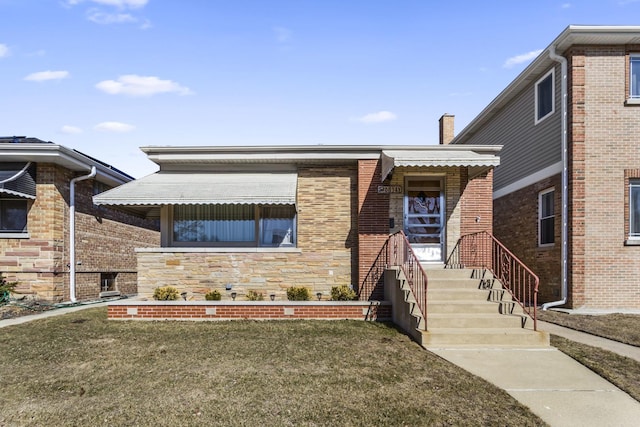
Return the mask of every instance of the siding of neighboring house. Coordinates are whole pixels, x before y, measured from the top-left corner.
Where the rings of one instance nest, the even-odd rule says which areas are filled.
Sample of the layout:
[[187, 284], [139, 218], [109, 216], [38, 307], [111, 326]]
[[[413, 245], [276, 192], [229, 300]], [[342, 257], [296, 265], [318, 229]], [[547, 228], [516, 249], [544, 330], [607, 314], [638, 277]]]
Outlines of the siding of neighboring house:
[[491, 121], [479, 128], [473, 135], [458, 142], [466, 144], [479, 145], [504, 145], [500, 155], [500, 165], [495, 169], [494, 184], [494, 190], [499, 190], [514, 182], [561, 161], [561, 101], [560, 93], [561, 89], [560, 66], [555, 66], [555, 86], [554, 113], [535, 125], [535, 95], [534, 86], [538, 79], [548, 72], [550, 68], [543, 73], [531, 79], [532, 84], [520, 92], [506, 105], [499, 110]]
[[626, 75], [628, 71], [627, 52], [640, 52], [640, 46], [577, 46], [570, 51], [570, 121], [570, 154], [571, 158], [570, 179], [570, 266], [570, 283], [574, 306], [609, 308], [640, 308], [640, 246], [626, 246], [625, 199], [628, 189], [625, 183], [625, 170], [639, 169], [640, 161], [640, 141], [638, 130], [640, 119], [640, 105], [624, 105], [627, 96]]
[[[18, 281], [18, 292], [40, 300], [58, 302], [69, 299], [69, 182], [76, 174], [58, 165], [38, 163], [36, 175], [36, 199], [30, 203], [27, 219], [28, 239], [0, 239], [0, 270], [11, 280]], [[123, 294], [136, 294], [135, 254], [133, 248], [137, 245], [151, 246], [159, 244], [159, 234], [154, 223], [134, 216], [110, 210], [99, 210], [91, 204], [93, 179], [76, 183], [76, 261], [81, 263], [77, 268], [76, 283], [78, 300], [96, 299], [100, 292], [100, 273], [117, 273], [116, 288]]]

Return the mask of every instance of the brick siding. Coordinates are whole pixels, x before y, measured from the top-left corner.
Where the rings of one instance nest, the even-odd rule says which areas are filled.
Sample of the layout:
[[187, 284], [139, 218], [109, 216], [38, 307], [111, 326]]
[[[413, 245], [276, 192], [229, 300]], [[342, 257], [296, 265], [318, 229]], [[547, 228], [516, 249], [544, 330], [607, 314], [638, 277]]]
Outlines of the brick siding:
[[118, 302], [108, 305], [108, 318], [114, 320], [221, 320], [244, 319], [342, 319], [380, 321], [387, 321], [391, 319], [391, 305], [383, 303], [351, 302], [283, 302], [260, 302], [252, 303], [248, 302], [236, 303], [212, 302], [191, 303], [177, 302], [130, 302], [122, 303]]
[[[27, 224], [29, 239], [0, 239], [0, 270], [11, 280], [18, 280], [18, 292], [34, 298], [51, 302], [58, 302], [69, 299], [69, 182], [76, 174], [57, 165], [38, 163], [36, 175], [36, 198], [29, 206]], [[93, 179], [76, 183], [76, 261], [83, 263], [77, 266], [76, 282], [78, 300], [97, 298], [100, 291], [100, 272], [119, 272], [115, 283], [121, 293], [131, 294], [136, 293], [135, 269], [136, 263], [134, 252], [136, 246], [158, 246], [159, 235], [154, 223], [134, 216], [93, 206], [91, 199], [93, 192]]]

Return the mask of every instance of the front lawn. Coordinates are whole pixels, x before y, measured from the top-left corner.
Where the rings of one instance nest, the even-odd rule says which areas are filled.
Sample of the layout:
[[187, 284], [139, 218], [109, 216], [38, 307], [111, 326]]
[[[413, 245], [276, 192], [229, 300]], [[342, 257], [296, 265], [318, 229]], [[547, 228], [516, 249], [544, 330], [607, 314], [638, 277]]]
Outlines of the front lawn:
[[355, 321], [124, 322], [106, 320], [106, 308], [94, 308], [2, 329], [0, 335], [0, 425], [279, 425], [543, 425], [542, 421], [503, 391], [427, 352], [389, 325]]

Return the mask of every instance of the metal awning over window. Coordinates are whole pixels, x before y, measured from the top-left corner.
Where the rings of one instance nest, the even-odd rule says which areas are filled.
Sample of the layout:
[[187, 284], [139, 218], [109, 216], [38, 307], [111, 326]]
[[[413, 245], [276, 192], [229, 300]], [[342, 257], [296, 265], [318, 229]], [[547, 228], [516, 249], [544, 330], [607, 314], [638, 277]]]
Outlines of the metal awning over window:
[[36, 197], [35, 166], [31, 163], [0, 163], [0, 196], [4, 195], [14, 197], [33, 199], [37, 198]]
[[499, 165], [499, 157], [494, 154], [485, 153], [481, 153], [471, 150], [446, 150], [386, 150], [382, 152], [382, 180], [386, 179], [396, 167], [468, 167], [471, 177], [476, 176], [494, 167]]
[[258, 204], [269, 205], [296, 204], [297, 174], [293, 173], [214, 173], [166, 172], [162, 171], [128, 183], [93, 197], [96, 205], [106, 205], [130, 207], [149, 207], [165, 205], [203, 204]]

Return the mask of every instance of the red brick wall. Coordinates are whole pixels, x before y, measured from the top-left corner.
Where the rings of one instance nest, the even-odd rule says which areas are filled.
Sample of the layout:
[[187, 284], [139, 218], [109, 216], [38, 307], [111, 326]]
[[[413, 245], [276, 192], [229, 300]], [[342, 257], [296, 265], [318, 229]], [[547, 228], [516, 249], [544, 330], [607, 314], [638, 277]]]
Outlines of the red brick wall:
[[109, 304], [108, 309], [108, 318], [115, 320], [142, 320], [165, 319], [188, 320], [217, 320], [240, 319], [343, 319], [383, 321], [391, 319], [391, 306], [387, 304], [351, 303], [336, 302], [310, 303], [278, 303], [264, 302], [250, 303], [246, 302], [238, 303], [205, 302], [199, 303], [167, 302], [148, 303], [133, 302]]
[[493, 170], [476, 177], [469, 181], [468, 178], [467, 168], [461, 168], [461, 187], [460, 191], [461, 195], [460, 201], [461, 207], [461, 221], [460, 232], [461, 236], [472, 233], [483, 231], [492, 232], [493, 226], [493, 201], [492, 197], [493, 189]]
[[[559, 174], [494, 200], [495, 219], [494, 226], [494, 235], [538, 276], [540, 280], [538, 302], [541, 303], [559, 300], [560, 295], [561, 279], [561, 177]], [[554, 223], [554, 246], [538, 247], [538, 193], [552, 187], [555, 188], [554, 199], [555, 218]]]
[[[358, 283], [361, 285], [389, 235], [389, 194], [378, 194], [377, 188], [381, 183], [381, 168], [379, 160], [359, 160], [358, 165], [358, 261], [359, 266]], [[361, 294], [361, 299], [366, 300], [370, 298], [383, 300], [384, 290], [381, 281], [380, 286], [376, 287], [370, 295]]]

